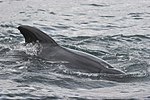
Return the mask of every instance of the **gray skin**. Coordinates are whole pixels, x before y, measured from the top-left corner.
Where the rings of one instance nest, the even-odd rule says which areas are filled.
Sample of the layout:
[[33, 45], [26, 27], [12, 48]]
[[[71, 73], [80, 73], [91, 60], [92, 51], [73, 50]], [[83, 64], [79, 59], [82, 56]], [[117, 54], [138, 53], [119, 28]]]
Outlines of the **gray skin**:
[[124, 72], [117, 69], [116, 69], [109, 64], [103, 60], [99, 58], [89, 54], [82, 52], [66, 48], [58, 45], [53, 39], [43, 32], [38, 29], [34, 27], [22, 25], [18, 27], [18, 28], [25, 38], [25, 42], [28, 43], [36, 43], [38, 42], [42, 46], [39, 51], [40, 51], [37, 56], [41, 58], [48, 60], [46, 61], [51, 61], [55, 62], [62, 63], [67, 67], [73, 69], [78, 69], [76, 70], [92, 73], [98, 73], [115, 74], [125, 74]]

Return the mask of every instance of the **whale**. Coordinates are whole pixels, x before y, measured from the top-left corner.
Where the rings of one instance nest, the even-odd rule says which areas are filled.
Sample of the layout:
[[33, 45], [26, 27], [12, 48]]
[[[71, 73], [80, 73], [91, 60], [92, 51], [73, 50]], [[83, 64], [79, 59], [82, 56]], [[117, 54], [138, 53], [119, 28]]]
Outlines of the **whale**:
[[25, 40], [25, 44], [32, 43], [34, 44], [37, 43], [41, 45], [39, 49], [39, 51], [37, 55], [40, 58], [42, 58], [48, 61], [55, 62], [65, 65], [65, 67], [69, 68], [70, 69], [75, 69], [82, 72], [92, 73], [96, 73], [113, 74], [125, 74], [125, 72], [112, 66], [108, 63], [100, 58], [97, 57], [87, 53], [81, 51], [75, 50], [61, 46], [53, 39], [47, 34], [39, 29], [33, 26], [24, 25], [20, 25], [18, 28], [18, 29], [23, 36], [24, 36]]

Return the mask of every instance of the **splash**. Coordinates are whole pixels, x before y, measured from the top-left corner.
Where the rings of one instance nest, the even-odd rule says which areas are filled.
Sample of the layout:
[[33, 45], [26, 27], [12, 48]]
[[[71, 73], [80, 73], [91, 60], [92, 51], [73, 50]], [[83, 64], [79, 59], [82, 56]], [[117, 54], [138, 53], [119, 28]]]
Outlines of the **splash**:
[[[15, 45], [13, 48], [14, 52], [15, 51], [25, 52], [27, 55], [36, 56], [41, 52], [42, 48], [42, 47], [39, 43], [33, 44], [34, 43], [29, 43], [27, 44], [23, 45], [25, 44], [21, 45]], [[40, 49], [39, 50], [39, 48], [40, 48]]]

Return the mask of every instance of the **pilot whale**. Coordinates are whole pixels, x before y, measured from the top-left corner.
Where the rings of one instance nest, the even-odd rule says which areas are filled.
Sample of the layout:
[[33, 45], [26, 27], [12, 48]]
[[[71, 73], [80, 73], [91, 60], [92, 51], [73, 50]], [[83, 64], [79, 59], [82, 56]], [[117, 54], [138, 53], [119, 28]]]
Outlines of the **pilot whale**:
[[120, 70], [113, 67], [109, 64], [103, 60], [90, 54], [75, 50], [74, 50], [67, 48], [63, 47], [58, 44], [48, 35], [42, 31], [35, 27], [24, 25], [22, 25], [17, 28], [19, 29], [21, 34], [24, 36], [26, 44], [27, 43], [40, 43], [41, 47], [42, 46], [40, 51], [37, 56], [41, 58], [45, 59], [49, 61], [55, 61], [66, 62], [64, 63], [67, 68], [70, 68], [79, 70], [84, 71], [90, 73], [97, 73], [114, 74], [125, 74], [124, 72]]

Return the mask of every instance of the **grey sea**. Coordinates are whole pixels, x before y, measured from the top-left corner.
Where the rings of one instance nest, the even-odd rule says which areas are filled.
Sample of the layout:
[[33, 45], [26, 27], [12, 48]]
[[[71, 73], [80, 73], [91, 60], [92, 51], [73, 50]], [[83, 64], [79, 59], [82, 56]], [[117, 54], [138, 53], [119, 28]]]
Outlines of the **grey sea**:
[[[0, 100], [110, 100], [115, 99], [143, 100], [150, 100], [150, 24], [150, 0], [0, 0]], [[36, 27], [43, 31], [53, 38], [58, 44], [67, 48], [76, 50], [88, 53], [100, 58], [110, 63], [112, 66], [125, 72], [126, 76], [114, 75], [110, 75], [98, 73], [88, 73], [80, 72], [80, 70], [72, 70], [60, 64], [54, 64], [42, 59], [36, 57], [39, 48], [33, 44], [24, 45], [24, 38], [16, 28], [20, 25], [28, 25]]]

